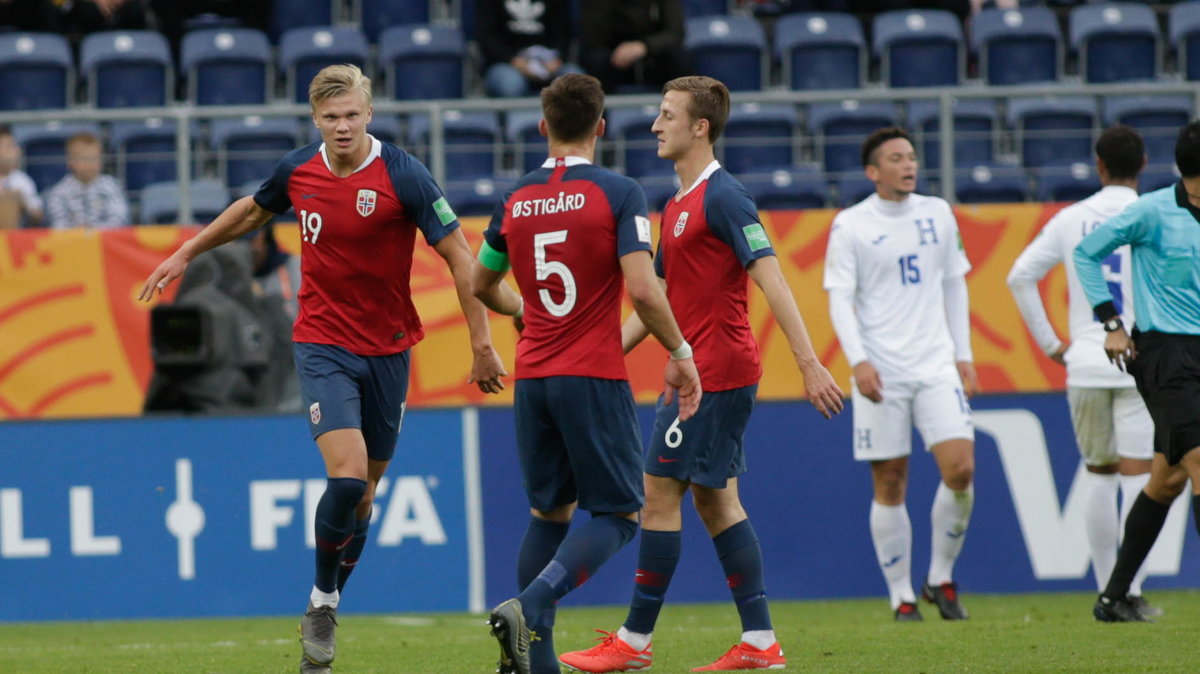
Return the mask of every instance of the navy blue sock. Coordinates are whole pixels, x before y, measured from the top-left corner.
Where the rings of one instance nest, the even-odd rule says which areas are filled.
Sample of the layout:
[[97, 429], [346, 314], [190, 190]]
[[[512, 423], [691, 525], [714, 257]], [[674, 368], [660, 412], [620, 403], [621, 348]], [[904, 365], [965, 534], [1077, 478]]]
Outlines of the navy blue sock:
[[370, 513], [367, 518], [355, 521], [352, 538], [349, 544], [344, 548], [341, 560], [339, 564], [337, 580], [337, 588], [340, 593], [343, 589], [349, 577], [353, 571], [361, 555], [367, 540], [367, 535], [370, 523]]
[[681, 531], [657, 531], [643, 529], [641, 533], [638, 562], [632, 601], [624, 626], [629, 631], [642, 634], [649, 634], [653, 632], [670, 582], [680, 557], [681, 549]]
[[772, 626], [765, 591], [761, 551], [757, 537], [750, 521], [746, 519], [730, 527], [716, 536], [713, 541], [741, 619], [743, 631], [772, 630]]
[[355, 478], [328, 478], [326, 489], [317, 506], [315, 521], [316, 565], [314, 586], [322, 592], [333, 593], [337, 587], [338, 570], [344, 549], [350, 542], [353, 536], [355, 519], [354, 511], [365, 493], [366, 482]]
[[573, 589], [583, 584], [613, 555], [632, 539], [637, 530], [637, 523], [616, 515], [607, 513], [595, 515], [568, 535], [559, 547], [553, 559], [519, 595], [526, 621], [532, 624], [540, 620], [540, 614]]
[[[524, 590], [551, 561], [569, 531], [570, 523], [558, 523], [531, 515], [517, 558], [517, 572], [518, 590]], [[553, 643], [553, 629], [557, 609], [553, 604], [541, 613], [536, 623], [529, 623], [530, 629], [537, 633], [539, 638], [531, 643], [530, 654], [532, 668], [534, 672], [548, 671], [557, 674], [560, 669]]]

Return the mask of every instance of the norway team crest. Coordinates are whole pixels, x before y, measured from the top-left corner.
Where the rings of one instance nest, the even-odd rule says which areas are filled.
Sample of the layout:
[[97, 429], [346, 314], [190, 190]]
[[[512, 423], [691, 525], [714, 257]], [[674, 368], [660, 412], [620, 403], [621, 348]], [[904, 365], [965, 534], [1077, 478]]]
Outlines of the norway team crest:
[[359, 214], [364, 217], [370, 216], [375, 210], [377, 199], [377, 195], [376, 191], [368, 189], [359, 189], [356, 203], [356, 207]]
[[674, 230], [673, 230], [675, 237], [679, 237], [684, 232], [687, 222], [689, 216], [688, 212], [681, 212], [674, 226]]
[[321, 412], [319, 402], [315, 402], [310, 405], [309, 411], [310, 413], [310, 420], [313, 425], [319, 425], [321, 418]]

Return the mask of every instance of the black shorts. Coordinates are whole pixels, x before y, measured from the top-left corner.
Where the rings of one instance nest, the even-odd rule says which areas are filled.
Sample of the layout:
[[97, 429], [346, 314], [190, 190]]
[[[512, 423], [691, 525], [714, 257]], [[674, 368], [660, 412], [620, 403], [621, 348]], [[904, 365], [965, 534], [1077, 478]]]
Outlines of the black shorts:
[[1170, 465], [1175, 465], [1191, 450], [1200, 446], [1200, 336], [1135, 331], [1133, 335], [1138, 357], [1129, 363], [1129, 369], [1145, 402], [1155, 425], [1154, 450], [1164, 455]]

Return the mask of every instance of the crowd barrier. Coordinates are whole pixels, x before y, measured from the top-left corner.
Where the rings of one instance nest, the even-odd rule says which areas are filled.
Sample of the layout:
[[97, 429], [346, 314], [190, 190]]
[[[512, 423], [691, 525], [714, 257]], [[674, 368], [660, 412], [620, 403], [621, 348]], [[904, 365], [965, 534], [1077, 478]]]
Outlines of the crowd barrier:
[[[148, 343], [148, 304], [135, 301], [144, 279], [170, 252], [199, 229], [193, 227], [142, 226], [103, 232], [26, 230], [0, 232], [0, 380], [0, 419], [105, 417], [140, 415], [144, 392], [152, 372]], [[963, 242], [973, 268], [968, 276], [974, 354], [983, 388], [991, 393], [1060, 390], [1064, 383], [1063, 368], [1046, 358], [1028, 334], [1004, 281], [1014, 259], [1062, 204], [1011, 204], [955, 207]], [[510, 405], [511, 389], [499, 396], [485, 396], [464, 383], [469, 373], [469, 339], [445, 264], [431, 247], [418, 244], [412, 270], [412, 290], [426, 329], [426, 339], [414, 349], [410, 401], [413, 406]], [[835, 210], [763, 211], [762, 218], [807, 324], [817, 352], [843, 385], [848, 385], [849, 369], [832, 330], [822, 280], [828, 232]], [[804, 394], [787, 342], [772, 318], [761, 292], [750, 291], [750, 320], [761, 347], [765, 374], [759, 390], [761, 400], [787, 400]], [[651, 403], [659, 387], [664, 353], [650, 339], [631, 354], [628, 361], [634, 391], [641, 403]], [[1066, 274], [1060, 266], [1042, 285], [1048, 313], [1061, 334], [1066, 334]], [[511, 371], [515, 334], [508, 318], [492, 316], [493, 341]], [[477, 250], [487, 219], [466, 217], [462, 222], [471, 244]], [[295, 225], [278, 225], [280, 244], [296, 253], [300, 236]], [[162, 298], [173, 298], [174, 285]]]

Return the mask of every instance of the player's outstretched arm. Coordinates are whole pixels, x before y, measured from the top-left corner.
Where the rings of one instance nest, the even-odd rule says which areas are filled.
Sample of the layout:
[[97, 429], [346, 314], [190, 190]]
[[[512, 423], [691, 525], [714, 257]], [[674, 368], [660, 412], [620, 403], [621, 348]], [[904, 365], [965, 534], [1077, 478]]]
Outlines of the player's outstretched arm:
[[665, 373], [664, 401], [669, 404], [675, 395], [679, 395], [679, 419], [684, 422], [697, 411], [702, 395], [701, 384], [690, 347], [684, 338], [672, 313], [664, 291], [655, 273], [648, 251], [636, 251], [620, 257], [620, 261], [628, 292], [635, 311], [644, 326], [671, 354]]
[[844, 395], [829, 372], [818, 359], [801, 314], [775, 256], [771, 255], [754, 260], [748, 267], [748, 273], [764, 294], [774, 317], [787, 338], [789, 346], [801, 372], [807, 394], [814, 407], [827, 419], [842, 411]]
[[469, 328], [473, 357], [472, 366], [468, 383], [475, 383], [483, 393], [498, 393], [505, 388], [501, 377], [508, 375], [492, 345], [485, 305], [473, 294], [472, 283], [476, 263], [461, 229], [456, 229], [435, 243], [434, 248], [446, 262], [454, 281], [457, 296]]
[[160, 295], [168, 284], [181, 277], [192, 259], [204, 252], [235, 239], [265, 224], [274, 214], [258, 205], [250, 195], [235, 201], [196, 236], [184, 243], [148, 277], [138, 296], [138, 300], [151, 301], [156, 289]]

